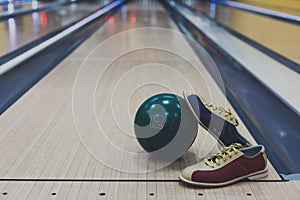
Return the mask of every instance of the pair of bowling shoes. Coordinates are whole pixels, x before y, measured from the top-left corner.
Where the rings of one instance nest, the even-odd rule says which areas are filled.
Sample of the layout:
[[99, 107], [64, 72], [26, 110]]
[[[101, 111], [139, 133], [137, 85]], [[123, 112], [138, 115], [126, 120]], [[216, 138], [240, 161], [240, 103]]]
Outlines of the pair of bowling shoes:
[[184, 169], [179, 177], [184, 182], [194, 185], [208, 187], [213, 187], [229, 185], [238, 181], [247, 179], [252, 180], [262, 178], [267, 176], [267, 159], [264, 146], [260, 145], [253, 145], [237, 131], [236, 126], [238, 126], [239, 122], [230, 110], [226, 110], [222, 107], [216, 107], [209, 103], [206, 103], [204, 99], [194, 94], [188, 95], [184, 92], [184, 97], [188, 105], [202, 127], [218, 140], [220, 148], [220, 152], [210, 156], [204, 159], [200, 162]]

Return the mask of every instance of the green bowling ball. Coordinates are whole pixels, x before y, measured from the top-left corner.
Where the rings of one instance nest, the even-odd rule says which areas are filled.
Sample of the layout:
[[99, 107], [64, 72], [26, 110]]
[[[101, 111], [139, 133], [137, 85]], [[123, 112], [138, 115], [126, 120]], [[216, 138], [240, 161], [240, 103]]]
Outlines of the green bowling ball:
[[135, 116], [134, 127], [135, 134], [138, 142], [144, 150], [157, 157], [162, 158], [167, 160], [179, 158], [183, 153], [187, 151], [194, 141], [196, 137], [198, 129], [198, 123], [196, 119], [193, 115], [186, 102], [182, 97], [174, 94], [162, 93], [153, 96], [144, 101], [137, 111]]

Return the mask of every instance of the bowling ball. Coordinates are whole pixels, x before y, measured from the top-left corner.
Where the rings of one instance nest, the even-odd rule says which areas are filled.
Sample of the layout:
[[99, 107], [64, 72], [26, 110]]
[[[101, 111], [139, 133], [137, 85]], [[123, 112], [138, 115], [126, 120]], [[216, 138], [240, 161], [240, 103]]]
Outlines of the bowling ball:
[[198, 129], [198, 123], [196, 119], [193, 115], [186, 102], [182, 97], [174, 94], [162, 93], [153, 96], [144, 101], [137, 111], [135, 116], [134, 125], [134, 129], [137, 140], [143, 149], [156, 157], [162, 158], [167, 160], [179, 158], [183, 153], [187, 151], [194, 141], [196, 137]]

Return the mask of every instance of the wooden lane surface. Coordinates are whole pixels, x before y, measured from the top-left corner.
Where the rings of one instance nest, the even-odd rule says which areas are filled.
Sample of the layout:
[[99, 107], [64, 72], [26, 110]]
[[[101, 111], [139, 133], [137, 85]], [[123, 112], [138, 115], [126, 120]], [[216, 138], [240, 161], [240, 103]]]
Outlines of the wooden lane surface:
[[279, 11], [279, 12], [300, 16], [300, 6], [299, 2], [291, 0], [288, 0], [284, 2], [279, 0], [266, 0], [262, 1], [254, 0], [239, 0], [237, 1], [246, 4], [263, 8], [271, 10]]
[[[172, 198], [185, 199], [265, 199], [297, 199], [300, 191], [300, 181], [280, 182], [273, 182], [269, 183], [263, 182], [244, 182], [222, 188], [195, 188], [176, 182], [153, 182], [149, 188], [149, 184], [144, 182], [112, 182], [108, 183], [90, 182], [63, 182], [59, 183], [37, 182], [26, 182], [26, 183], [10, 181], [11, 182], [1, 182], [0, 187], [6, 186], [8, 190], [2, 190], [1, 199], [14, 199], [20, 197], [22, 194], [23, 199], [107, 199], [168, 199]], [[127, 192], [119, 194], [119, 192], [121, 188], [126, 188]], [[28, 187], [23, 187], [20, 191], [18, 187], [23, 184]], [[110, 187], [105, 187], [107, 183]], [[47, 192], [44, 188], [49, 188]], [[162, 190], [159, 188], [164, 188], [167, 190]], [[31, 187], [31, 191], [27, 189]], [[50, 184], [54, 185], [52, 188]]]
[[[115, 149], [109, 148], [112, 143], [124, 150], [136, 153], [143, 152], [136, 140], [129, 134], [124, 134], [116, 124], [111, 105], [112, 91], [125, 91], [134, 86], [141, 81], [150, 81], [155, 78], [150, 75], [155, 74], [158, 81], [160, 79], [173, 86], [167, 87], [157, 84], [140, 85], [129, 98], [115, 103], [124, 103], [125, 110], [131, 118], [142, 101], [147, 97], [158, 92], [167, 92], [174, 91], [178, 93], [190, 85], [208, 99], [212, 96], [216, 96], [222, 99], [223, 95], [197, 57], [184, 39], [178, 40], [177, 35], [171, 32], [167, 38], [160, 31], [142, 35], [134, 32], [119, 43], [111, 45], [114, 51], [107, 51], [107, 56], [91, 54], [86, 63], [90, 70], [83, 75], [87, 77], [93, 77], [93, 72], [102, 67], [102, 63], [121, 46], [128, 46], [143, 42], [146, 37], [175, 49], [180, 49], [187, 53], [187, 57], [178, 56], [172, 52], [156, 49], [147, 48], [129, 52], [120, 56], [112, 62], [99, 81], [94, 93], [95, 99], [95, 110], [96, 116], [111, 143], [105, 143], [97, 150], [101, 151], [103, 160], [99, 160], [95, 154], [83, 144], [74, 124], [72, 105], [72, 93], [77, 73], [83, 60], [94, 47], [111, 35], [127, 29], [151, 26], [155, 26], [178, 30], [159, 4], [148, 4], [148, 11], [143, 4], [143, 10], [139, 11], [140, 4], [131, 3], [115, 16], [114, 23], [107, 23], [81, 46], [38, 83], [1, 116], [0, 153], [0, 175], [2, 179], [21, 179], [26, 181], [3, 181], [0, 184], [0, 191], [10, 193], [1, 197], [5, 198], [24, 197], [28, 199], [37, 199], [52, 198], [51, 193], [55, 192], [59, 198], [102, 198], [99, 193], [104, 192], [109, 197], [137, 199], [146, 198], [164, 198], [194, 199], [199, 197], [198, 193], [202, 193], [204, 197], [215, 198], [222, 197], [249, 198], [244, 194], [248, 192], [254, 195], [258, 191], [261, 196], [283, 195], [282, 185], [287, 185], [293, 183], [239, 183], [225, 188], [211, 189], [194, 189], [179, 183], [177, 178], [180, 172], [185, 166], [195, 163], [208, 153], [215, 153], [217, 149], [213, 139], [203, 130], [199, 128], [198, 137], [190, 150], [179, 159], [163, 169], [154, 170], [157, 164], [149, 161], [146, 169], [148, 173], [137, 173], [145, 165], [139, 159], [130, 163], [125, 154], [117, 158]], [[43, 182], [26, 180], [29, 179], [85, 179], [132, 180], [128, 182], [114, 181], [87, 182], [81, 181], [73, 182], [51, 181]], [[281, 180], [269, 162], [269, 176], [263, 180]], [[238, 130], [254, 143], [253, 139], [242, 122]], [[125, 111], [120, 111], [121, 124], [132, 123], [126, 119]], [[134, 12], [137, 18], [137, 23], [132, 25], [129, 21]], [[136, 76], [132, 78], [129, 73], [135, 70], [136, 75], [144, 72], [145, 76]], [[191, 62], [199, 66], [200, 74], [191, 66]], [[87, 118], [83, 127], [89, 127], [91, 119]], [[234, 111], [227, 100], [223, 105]], [[87, 138], [85, 142], [95, 142], [93, 137]], [[87, 82], [80, 83], [81, 87], [89, 86]], [[300, 189], [297, 181], [292, 187]], [[293, 195], [296, 190], [290, 188], [292, 192], [286, 195]], [[161, 180], [162, 182], [153, 182], [144, 180]], [[178, 81], [181, 77], [189, 83]], [[126, 23], [122, 23], [126, 11]], [[272, 192], [280, 188], [278, 194]], [[145, 15], [152, 19], [147, 21]], [[115, 170], [121, 167], [123, 171]], [[134, 180], [141, 180], [146, 182], [139, 182]], [[149, 195], [154, 192], [154, 196]]]
[[300, 29], [298, 25], [293, 24], [263, 16], [253, 13], [237, 9], [233, 9], [228, 7], [219, 5], [217, 11], [217, 21], [222, 24], [239, 33], [258, 43], [267, 48], [289, 59], [298, 64], [300, 63], [300, 56], [297, 52], [297, 48], [300, 44], [300, 40], [298, 36]]

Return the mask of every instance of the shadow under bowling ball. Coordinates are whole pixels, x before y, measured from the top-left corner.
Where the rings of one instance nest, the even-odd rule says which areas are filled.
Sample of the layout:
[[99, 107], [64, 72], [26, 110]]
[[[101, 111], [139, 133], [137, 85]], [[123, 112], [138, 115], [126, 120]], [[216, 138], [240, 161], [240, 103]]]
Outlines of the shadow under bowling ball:
[[174, 161], [180, 157], [184, 153], [188, 150], [195, 140], [198, 132], [198, 123], [184, 99], [178, 95], [166, 93], [162, 93], [153, 96], [144, 101], [142, 105], [139, 108], [135, 116], [134, 127], [135, 134], [138, 141], [142, 148], [156, 158], [160, 160], [169, 161]]

